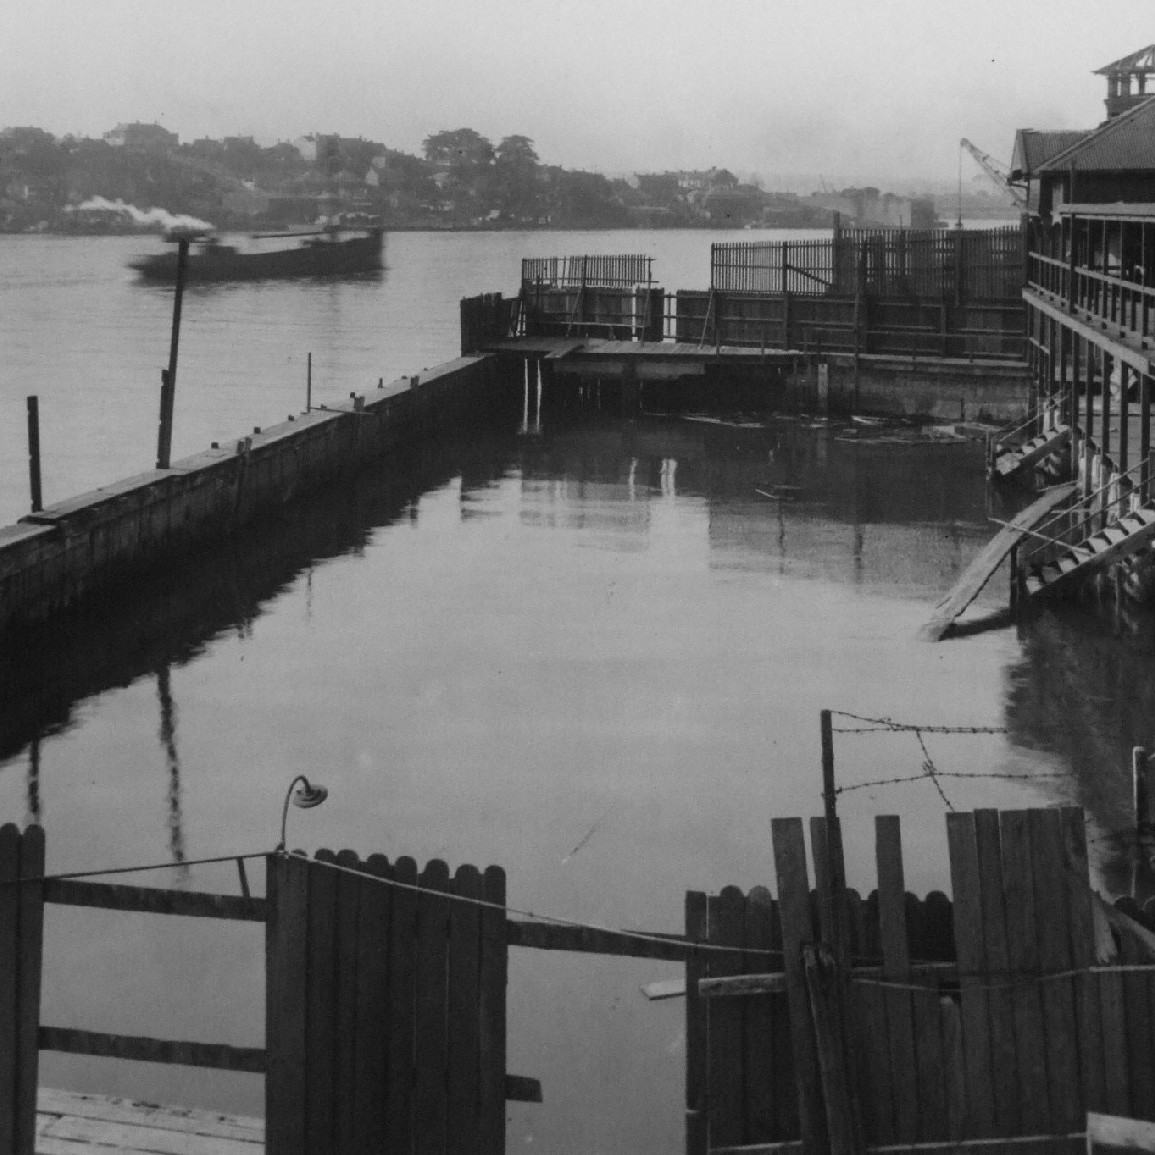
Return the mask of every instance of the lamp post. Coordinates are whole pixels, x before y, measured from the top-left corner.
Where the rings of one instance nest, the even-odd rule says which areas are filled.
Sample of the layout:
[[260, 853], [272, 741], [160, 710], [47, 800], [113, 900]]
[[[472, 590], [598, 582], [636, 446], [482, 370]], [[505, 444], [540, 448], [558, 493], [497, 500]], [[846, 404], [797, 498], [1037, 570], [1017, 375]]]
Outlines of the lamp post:
[[277, 852], [285, 853], [287, 819], [290, 802], [302, 809], [314, 808], [324, 802], [328, 795], [327, 787], [319, 784], [313, 784], [303, 775], [297, 775], [290, 784], [285, 796], [282, 814], [280, 840], [276, 848]]

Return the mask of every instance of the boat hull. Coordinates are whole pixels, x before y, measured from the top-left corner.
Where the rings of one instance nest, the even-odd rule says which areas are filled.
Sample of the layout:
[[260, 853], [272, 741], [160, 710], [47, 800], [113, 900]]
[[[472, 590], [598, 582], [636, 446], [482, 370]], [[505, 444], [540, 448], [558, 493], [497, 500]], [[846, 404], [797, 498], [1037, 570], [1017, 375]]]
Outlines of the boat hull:
[[[384, 230], [374, 229], [364, 235], [307, 243], [295, 248], [264, 252], [239, 252], [229, 247], [207, 246], [188, 255], [186, 278], [188, 282], [215, 282], [350, 275], [374, 271], [383, 267]], [[130, 264], [143, 280], [173, 283], [176, 277], [177, 255], [175, 251], [143, 258]]]

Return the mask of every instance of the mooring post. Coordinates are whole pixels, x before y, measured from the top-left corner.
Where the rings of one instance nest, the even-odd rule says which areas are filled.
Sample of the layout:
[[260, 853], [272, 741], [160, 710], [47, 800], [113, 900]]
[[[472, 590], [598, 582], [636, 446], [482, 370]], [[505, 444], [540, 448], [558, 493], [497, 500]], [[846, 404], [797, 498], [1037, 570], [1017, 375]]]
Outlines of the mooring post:
[[312, 382], [312, 355], [310, 351], [307, 355], [307, 381], [306, 412], [311, 412]]
[[27, 429], [31, 499], [31, 511], [34, 513], [42, 511], [42, 499], [39, 430], [38, 395], [27, 396]]
[[843, 964], [847, 962], [842, 932], [846, 885], [844, 860], [840, 826], [836, 809], [837, 792], [835, 781], [832, 715], [830, 709], [823, 709], [820, 714], [822, 756], [824, 812], [827, 835], [826, 841], [827, 855], [827, 876], [830, 880], [832, 913], [831, 923], [834, 940], [831, 944], [835, 957]]
[[157, 469], [169, 469], [171, 456], [172, 427], [180, 329], [183, 295], [187, 271], [189, 239], [186, 235], [178, 238], [178, 248], [169, 362], [167, 370], [162, 370], [161, 410], [158, 437]]

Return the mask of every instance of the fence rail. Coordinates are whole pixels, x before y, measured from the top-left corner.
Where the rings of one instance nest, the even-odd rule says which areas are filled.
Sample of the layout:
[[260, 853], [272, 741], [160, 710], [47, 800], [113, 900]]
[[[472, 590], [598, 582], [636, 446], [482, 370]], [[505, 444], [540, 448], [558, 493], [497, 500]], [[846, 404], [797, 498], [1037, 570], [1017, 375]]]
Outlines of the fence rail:
[[522, 285], [534, 285], [563, 288], [583, 287], [624, 288], [652, 284], [652, 258], [643, 254], [619, 254], [615, 255], [577, 255], [522, 259]]
[[977, 231], [947, 230], [911, 232], [903, 230], [838, 232], [828, 240], [712, 244], [711, 249], [711, 287], [718, 291], [756, 293], [788, 293], [807, 296], [869, 294], [873, 296], [964, 301], [1018, 296], [1025, 281], [1025, 237], [1020, 227], [1007, 227]]

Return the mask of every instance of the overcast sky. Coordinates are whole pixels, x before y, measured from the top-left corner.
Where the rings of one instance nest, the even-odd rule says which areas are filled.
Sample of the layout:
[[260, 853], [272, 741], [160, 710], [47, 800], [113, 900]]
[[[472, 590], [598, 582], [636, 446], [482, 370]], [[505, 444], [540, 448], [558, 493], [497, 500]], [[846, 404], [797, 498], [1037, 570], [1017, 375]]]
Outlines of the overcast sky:
[[1091, 127], [1104, 117], [1105, 82], [1093, 69], [1155, 41], [1155, 0], [558, 0], [192, 0], [27, 0], [9, 0], [1, 27], [0, 125], [38, 125], [54, 133], [98, 136], [121, 121], [157, 121], [187, 141], [199, 136], [252, 135], [265, 144], [321, 130], [360, 135], [415, 153], [429, 133], [468, 125], [494, 141], [516, 132], [533, 138], [542, 161], [612, 172], [719, 166], [764, 173], [772, 188], [776, 173], [821, 174], [831, 181], [883, 184], [922, 176], [950, 181], [957, 173], [961, 135], [1007, 162], [1016, 127]]

